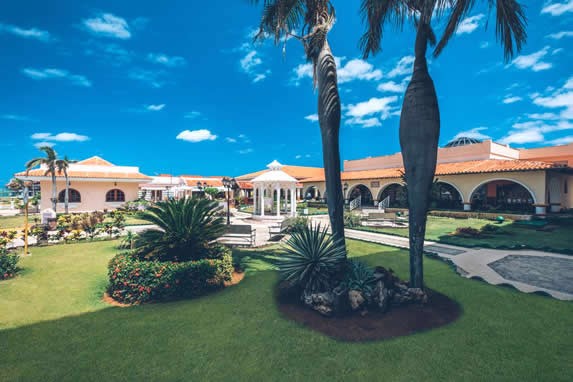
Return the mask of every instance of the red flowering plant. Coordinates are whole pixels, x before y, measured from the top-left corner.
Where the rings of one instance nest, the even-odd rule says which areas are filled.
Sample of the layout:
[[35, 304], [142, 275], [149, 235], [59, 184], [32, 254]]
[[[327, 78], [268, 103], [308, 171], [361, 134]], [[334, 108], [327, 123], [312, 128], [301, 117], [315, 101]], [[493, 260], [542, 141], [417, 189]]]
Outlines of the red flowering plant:
[[20, 257], [16, 254], [7, 252], [5, 248], [0, 247], [0, 280], [8, 279], [12, 277], [16, 274], [19, 269], [17, 265]]

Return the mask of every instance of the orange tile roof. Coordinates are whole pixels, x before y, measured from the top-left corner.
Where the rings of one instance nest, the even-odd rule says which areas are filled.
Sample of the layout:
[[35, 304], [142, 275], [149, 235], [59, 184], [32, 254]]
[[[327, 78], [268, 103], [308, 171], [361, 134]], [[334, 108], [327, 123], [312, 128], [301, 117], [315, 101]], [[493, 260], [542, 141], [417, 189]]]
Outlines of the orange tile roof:
[[247, 181], [237, 181], [238, 184], [241, 189], [253, 189], [253, 186], [251, 182]]
[[[299, 180], [310, 178], [323, 176], [323, 169], [318, 167], [292, 166], [287, 165], [282, 166], [282, 171], [295, 178]], [[269, 171], [271, 171], [267, 169], [260, 171], [243, 175], [236, 177], [237, 180], [251, 180], [260, 175]]]
[[[132, 179], [149, 180], [150, 178], [140, 173], [113, 172], [85, 171], [77, 171], [71, 170], [67, 172], [70, 179], [77, 178], [86, 178], [109, 179]], [[28, 175], [25, 171], [15, 174], [15, 176], [20, 177], [45, 177], [45, 169], [36, 169], [28, 172]], [[64, 176], [63, 172], [57, 172], [55, 176], [63, 178]], [[50, 178], [50, 175], [46, 176]]]
[[77, 164], [84, 165], [107, 166], [110, 167], [114, 166], [112, 163], [102, 158], [97, 156], [94, 156], [87, 159], [77, 162]]
[[188, 178], [184, 178], [186, 185], [192, 187], [196, 186], [198, 181], [199, 181], [203, 184], [207, 183], [207, 187], [221, 187], [223, 186], [222, 181], [221, 179], [201, 178], [194, 178], [192, 179]]
[[[563, 168], [564, 166], [546, 162], [515, 160], [501, 160], [491, 159], [485, 160], [437, 164], [435, 176], [466, 174], [487, 173], [505, 172], [526, 171], [545, 170], [555, 168]], [[404, 170], [401, 166], [400, 168], [393, 168], [370, 170], [342, 172], [341, 176], [342, 180], [351, 180], [385, 178], [400, 178]], [[320, 176], [303, 179], [304, 183], [324, 181], [324, 173]]]

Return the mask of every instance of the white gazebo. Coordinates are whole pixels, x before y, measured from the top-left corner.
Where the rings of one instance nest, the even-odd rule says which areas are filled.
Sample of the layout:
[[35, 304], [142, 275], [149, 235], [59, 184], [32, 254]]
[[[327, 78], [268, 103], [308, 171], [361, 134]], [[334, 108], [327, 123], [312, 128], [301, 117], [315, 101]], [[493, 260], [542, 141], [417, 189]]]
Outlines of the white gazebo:
[[253, 218], [258, 219], [280, 220], [286, 217], [292, 217], [296, 216], [296, 194], [297, 180], [283, 171], [282, 166], [278, 161], [275, 160], [267, 166], [270, 170], [258, 176], [252, 180], [254, 195], [254, 205]]

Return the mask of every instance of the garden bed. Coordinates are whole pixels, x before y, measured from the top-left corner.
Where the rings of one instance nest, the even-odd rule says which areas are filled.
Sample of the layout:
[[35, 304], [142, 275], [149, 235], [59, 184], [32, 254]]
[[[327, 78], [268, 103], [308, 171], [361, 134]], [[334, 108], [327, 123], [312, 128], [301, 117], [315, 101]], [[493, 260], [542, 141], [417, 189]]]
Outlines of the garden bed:
[[411, 304], [392, 307], [388, 312], [370, 311], [364, 316], [356, 312], [334, 317], [326, 317], [318, 314], [302, 304], [296, 297], [286, 296], [277, 297], [278, 310], [287, 318], [311, 329], [338, 340], [353, 342], [361, 342], [387, 339], [404, 336], [448, 325], [460, 317], [462, 310], [458, 303], [443, 294], [427, 289], [429, 299], [426, 304]]

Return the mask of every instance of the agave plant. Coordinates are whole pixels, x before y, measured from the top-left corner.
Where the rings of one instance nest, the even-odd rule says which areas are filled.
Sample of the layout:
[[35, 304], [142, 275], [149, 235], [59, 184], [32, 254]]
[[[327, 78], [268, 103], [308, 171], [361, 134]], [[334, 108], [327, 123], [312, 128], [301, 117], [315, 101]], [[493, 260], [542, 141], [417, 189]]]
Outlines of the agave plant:
[[374, 287], [375, 279], [373, 270], [364, 263], [356, 260], [348, 260], [348, 268], [346, 276], [344, 282], [345, 289], [354, 290], [358, 290], [362, 292], [367, 296], [371, 296]]
[[217, 215], [219, 208], [218, 203], [204, 199], [183, 199], [160, 202], [141, 213], [141, 218], [159, 227], [159, 229], [150, 229], [143, 232], [139, 235], [135, 243], [138, 254], [146, 259], [156, 259], [166, 261], [185, 261], [199, 259], [206, 255], [210, 243], [224, 234], [226, 227], [224, 219]]
[[307, 293], [315, 293], [328, 290], [332, 285], [336, 274], [345, 260], [346, 254], [344, 246], [340, 240], [328, 235], [326, 227], [322, 228], [319, 224], [314, 226], [308, 225], [292, 234], [291, 238], [286, 243], [286, 252], [281, 258], [278, 264], [280, 273], [282, 278], [300, 287]]

